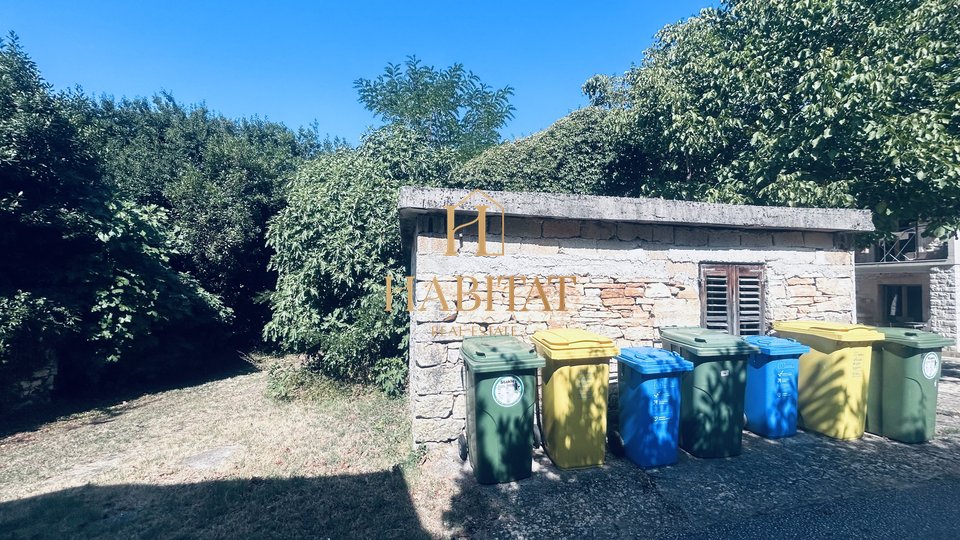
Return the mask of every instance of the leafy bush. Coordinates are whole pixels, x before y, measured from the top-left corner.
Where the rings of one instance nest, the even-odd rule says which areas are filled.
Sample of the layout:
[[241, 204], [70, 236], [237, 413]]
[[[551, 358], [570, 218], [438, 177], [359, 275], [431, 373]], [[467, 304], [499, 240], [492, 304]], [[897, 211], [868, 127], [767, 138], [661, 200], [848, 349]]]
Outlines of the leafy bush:
[[591, 194], [616, 194], [622, 190], [612, 167], [616, 154], [611, 128], [608, 121], [609, 111], [598, 107], [589, 107], [574, 112], [558, 121], [545, 130], [526, 138], [507, 142], [488, 149], [468, 162], [455, 173], [455, 184], [463, 187], [495, 190], [528, 191]]
[[392, 314], [385, 311], [385, 277], [390, 272], [401, 282], [405, 267], [401, 261], [399, 219], [397, 207], [400, 185], [433, 183], [447, 179], [455, 162], [455, 152], [432, 147], [421, 135], [396, 125], [368, 135], [357, 150], [345, 149], [319, 157], [300, 168], [288, 187], [288, 205], [270, 223], [266, 241], [276, 252], [270, 263], [279, 276], [276, 291], [269, 296], [274, 316], [264, 329], [265, 338], [279, 342], [286, 350], [314, 355], [319, 370], [338, 379], [376, 383], [387, 392], [400, 393], [406, 377], [405, 343], [408, 320], [403, 297], [398, 291]]
[[88, 380], [95, 380], [103, 363], [162, 358], [160, 341], [172, 334], [190, 335], [192, 331], [209, 334], [230, 315], [217, 300], [187, 275], [170, 268], [179, 242], [166, 222], [166, 213], [156, 207], [135, 205], [120, 198], [110, 184], [102, 180], [97, 159], [71, 118], [65, 98], [52, 94], [34, 65], [13, 38], [0, 44], [0, 176], [0, 294], [0, 364], [37, 362], [39, 367], [49, 359], [48, 351], [59, 361], [61, 382], [83, 388]]
[[123, 197], [142, 205], [154, 205], [167, 209], [172, 227], [177, 230], [181, 243], [169, 263], [177, 270], [190, 274], [207, 290], [219, 296], [236, 314], [235, 332], [247, 341], [258, 339], [268, 315], [268, 308], [255, 300], [272, 287], [276, 276], [267, 270], [269, 251], [263, 244], [267, 221], [283, 204], [282, 184], [302, 159], [323, 150], [315, 129], [296, 133], [282, 125], [257, 119], [229, 120], [201, 106], [185, 107], [166, 92], [151, 99], [94, 99], [75, 94], [70, 101], [71, 112], [82, 126], [93, 152], [102, 161], [103, 179]]
[[640, 65], [630, 71], [621, 85], [593, 78], [585, 87], [595, 103], [613, 107], [621, 121], [617, 131], [633, 150], [620, 164], [634, 174], [637, 194], [714, 201], [784, 205], [855, 207], [871, 209], [880, 230], [892, 230], [901, 219], [929, 222], [929, 234], [943, 237], [960, 229], [960, 95], [956, 88], [960, 72], [960, 12], [954, 3], [937, 0], [820, 1], [742, 0], [703, 10], [700, 15], [664, 28]]
[[266, 396], [277, 401], [286, 402], [306, 397], [305, 395], [321, 382], [321, 375], [303, 365], [284, 362], [277, 362], [269, 366], [267, 378], [266, 391]]

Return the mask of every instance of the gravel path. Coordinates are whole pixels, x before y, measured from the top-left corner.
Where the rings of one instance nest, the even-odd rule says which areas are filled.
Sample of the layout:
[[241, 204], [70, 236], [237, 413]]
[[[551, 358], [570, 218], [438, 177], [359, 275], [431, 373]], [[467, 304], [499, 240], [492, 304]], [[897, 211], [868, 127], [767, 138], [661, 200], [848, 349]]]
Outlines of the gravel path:
[[[540, 538], [557, 537], [812, 538], [871, 536], [893, 539], [910, 530], [925, 538], [960, 538], [956, 509], [960, 506], [960, 362], [945, 363], [938, 402], [937, 439], [927, 444], [907, 445], [868, 434], [858, 441], [839, 441], [803, 431], [788, 439], [767, 440], [745, 432], [743, 455], [734, 458], [706, 460], [693, 458], [682, 452], [678, 465], [645, 471], [609, 454], [603, 468], [580, 471], [560, 471], [538, 452], [533, 479], [497, 486], [477, 486], [467, 464], [457, 470], [458, 494], [454, 496], [446, 519], [468, 534], [487, 537]], [[432, 463], [454, 460], [453, 449], [440, 449]], [[436, 474], [450, 476], [450, 471], [438, 466]]]

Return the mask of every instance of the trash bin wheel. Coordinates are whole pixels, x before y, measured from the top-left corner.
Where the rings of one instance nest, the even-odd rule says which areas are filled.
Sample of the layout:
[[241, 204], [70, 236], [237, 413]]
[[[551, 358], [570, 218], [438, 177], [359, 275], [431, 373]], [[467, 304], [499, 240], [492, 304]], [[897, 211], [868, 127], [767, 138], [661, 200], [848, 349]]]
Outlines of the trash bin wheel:
[[461, 432], [457, 439], [458, 445], [459, 456], [462, 462], [467, 460], [468, 454], [468, 447], [465, 433]]

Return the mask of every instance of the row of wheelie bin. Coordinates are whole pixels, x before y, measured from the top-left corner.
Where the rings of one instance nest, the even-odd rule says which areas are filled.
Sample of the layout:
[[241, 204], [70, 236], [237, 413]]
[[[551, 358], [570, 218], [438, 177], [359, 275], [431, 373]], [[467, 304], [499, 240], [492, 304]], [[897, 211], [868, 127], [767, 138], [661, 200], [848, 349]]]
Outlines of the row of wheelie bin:
[[[462, 345], [467, 399], [467, 424], [460, 451], [468, 456], [479, 483], [498, 483], [522, 479], [531, 475], [531, 449], [538, 441], [555, 464], [565, 470], [603, 465], [607, 440], [607, 395], [611, 357], [618, 361], [619, 421], [610, 437], [630, 460], [645, 468], [676, 463], [679, 448], [700, 458], [730, 457], [740, 454], [743, 428], [770, 439], [795, 435], [798, 426], [839, 439], [859, 438], [867, 431], [905, 442], [923, 442], [933, 437], [940, 349], [951, 341], [929, 332], [815, 321], [775, 322], [776, 336], [736, 337], [722, 332], [695, 327], [661, 328], [662, 349], [643, 347], [618, 349], [609, 338], [577, 329], [553, 329], [535, 333], [532, 346], [508, 336], [466, 338]], [[542, 399], [538, 399], [537, 369], [542, 369]]]

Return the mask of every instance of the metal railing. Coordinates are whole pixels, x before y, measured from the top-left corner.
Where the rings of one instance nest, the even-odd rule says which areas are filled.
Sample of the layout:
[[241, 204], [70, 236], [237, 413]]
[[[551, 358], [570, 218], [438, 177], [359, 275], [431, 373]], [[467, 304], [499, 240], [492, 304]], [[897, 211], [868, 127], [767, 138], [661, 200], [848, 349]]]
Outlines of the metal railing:
[[901, 229], [893, 239], [880, 241], [857, 256], [857, 263], [893, 263], [938, 260], [946, 260], [948, 256], [948, 242], [922, 236], [920, 225], [911, 225]]

